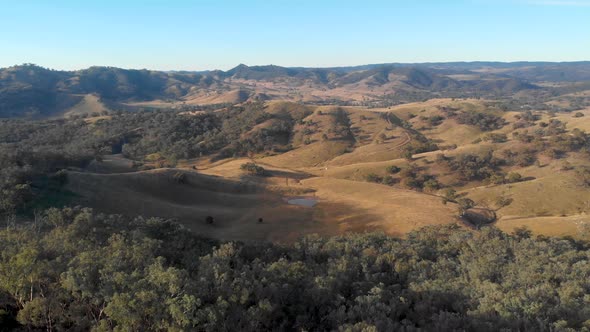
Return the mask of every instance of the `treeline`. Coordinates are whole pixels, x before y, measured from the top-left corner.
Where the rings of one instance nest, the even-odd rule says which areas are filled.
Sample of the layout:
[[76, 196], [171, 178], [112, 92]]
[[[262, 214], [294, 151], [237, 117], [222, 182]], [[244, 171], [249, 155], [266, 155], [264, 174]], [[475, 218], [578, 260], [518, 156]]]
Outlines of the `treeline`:
[[534, 237], [525, 229], [509, 235], [490, 227], [476, 233], [454, 225], [428, 227], [411, 233], [404, 239], [378, 234], [357, 234], [328, 238], [310, 236], [290, 245], [224, 243], [199, 237], [171, 221], [98, 214], [87, 208], [49, 209], [30, 223], [0, 230], [0, 325], [18, 329], [152, 331], [170, 330], [225, 331], [337, 330], [344, 331], [438, 331], [461, 330], [484, 331], [512, 330], [529, 331], [587, 331], [590, 327], [590, 308], [587, 295], [590, 290], [590, 250], [587, 245], [570, 239]]
[[86, 166], [100, 151], [100, 145], [94, 144], [98, 139], [92, 135], [87, 126], [79, 121], [54, 121], [34, 122], [17, 120], [13, 121], [0, 121], [0, 214], [12, 215], [18, 213], [49, 205], [47, 199], [59, 200], [61, 196], [60, 187], [66, 182], [66, 175], [61, 170], [73, 167], [80, 168]]

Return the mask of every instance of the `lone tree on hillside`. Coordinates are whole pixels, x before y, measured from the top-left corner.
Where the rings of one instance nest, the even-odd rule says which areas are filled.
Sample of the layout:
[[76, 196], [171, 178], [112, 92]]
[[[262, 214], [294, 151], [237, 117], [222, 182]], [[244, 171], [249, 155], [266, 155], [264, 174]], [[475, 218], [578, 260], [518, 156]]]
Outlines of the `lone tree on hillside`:
[[264, 168], [252, 162], [247, 162], [249, 163], [241, 164], [240, 168], [245, 171], [252, 175], [261, 176], [267, 175], [266, 174], [266, 172]]

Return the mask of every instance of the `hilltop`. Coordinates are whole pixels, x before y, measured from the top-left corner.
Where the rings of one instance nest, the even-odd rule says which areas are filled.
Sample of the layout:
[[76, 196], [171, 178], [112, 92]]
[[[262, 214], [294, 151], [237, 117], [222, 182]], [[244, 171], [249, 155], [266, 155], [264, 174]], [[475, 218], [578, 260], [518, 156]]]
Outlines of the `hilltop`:
[[[79, 107], [82, 113], [88, 111], [86, 106], [88, 95], [97, 98], [100, 110], [132, 110], [156, 108], [173, 108], [191, 110], [198, 105], [215, 104], [230, 104], [258, 100], [285, 100], [316, 104], [329, 104], [383, 107], [435, 98], [475, 98], [516, 99], [526, 104], [549, 100], [555, 96], [590, 90], [590, 62], [556, 63], [532, 62], [507, 63], [485, 62], [464, 63], [380, 64], [351, 67], [325, 68], [289, 68], [271, 65], [267, 66], [249, 66], [241, 64], [228, 71], [180, 72], [168, 72], [149, 70], [133, 70], [110, 67], [95, 67], [74, 71], [56, 71], [29, 64], [0, 69], [0, 117], [18, 117], [43, 118], [63, 114], [74, 114]], [[570, 102], [577, 103], [576, 98], [569, 98]]]

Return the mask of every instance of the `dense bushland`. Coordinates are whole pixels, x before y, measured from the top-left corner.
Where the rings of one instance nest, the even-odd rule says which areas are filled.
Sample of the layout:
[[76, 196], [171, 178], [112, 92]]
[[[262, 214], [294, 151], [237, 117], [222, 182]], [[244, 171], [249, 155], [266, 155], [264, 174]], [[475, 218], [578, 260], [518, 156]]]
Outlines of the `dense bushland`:
[[379, 234], [353, 234], [334, 238], [307, 237], [289, 245], [224, 243], [198, 237], [171, 221], [98, 214], [87, 208], [61, 209], [50, 209], [29, 223], [0, 230], [0, 324], [26, 329], [151, 331], [158, 330], [233, 330], [250, 331], [273, 330], [408, 330], [463, 330], [494, 331], [502, 329], [538, 331], [588, 330], [590, 326], [590, 309], [588, 295], [590, 288], [590, 250], [586, 245], [567, 239], [533, 237], [524, 229], [511, 236], [492, 227], [476, 233], [454, 225], [424, 228], [401, 239]]

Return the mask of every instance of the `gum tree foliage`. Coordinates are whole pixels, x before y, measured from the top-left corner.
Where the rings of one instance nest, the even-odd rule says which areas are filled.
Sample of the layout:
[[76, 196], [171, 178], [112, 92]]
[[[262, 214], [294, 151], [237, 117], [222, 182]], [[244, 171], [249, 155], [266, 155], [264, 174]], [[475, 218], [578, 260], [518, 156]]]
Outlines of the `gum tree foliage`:
[[479, 112], [459, 111], [446, 109], [445, 111], [448, 117], [453, 118], [459, 123], [462, 124], [471, 125], [479, 127], [483, 131], [490, 131], [500, 129], [506, 125], [506, 121], [501, 117], [491, 113]]
[[510, 236], [492, 227], [475, 233], [456, 225], [429, 227], [410, 233], [403, 239], [377, 234], [356, 234], [327, 238], [309, 236], [289, 245], [254, 243], [220, 242], [199, 237], [170, 221], [97, 214], [87, 208], [49, 209], [37, 222], [0, 230], [0, 319], [5, 325], [27, 329], [118, 331], [179, 331], [186, 330], [209, 331], [314, 330], [441, 331], [456, 330], [587, 331], [590, 327], [590, 308], [587, 295], [590, 289], [590, 249], [584, 244], [567, 239], [534, 237], [524, 229]]
[[457, 172], [461, 179], [469, 181], [474, 180], [482, 180], [487, 179], [499, 172], [499, 167], [503, 162], [503, 160], [497, 158], [490, 152], [486, 153], [476, 154], [461, 154], [451, 158], [438, 160], [439, 162], [448, 166], [450, 170]]

